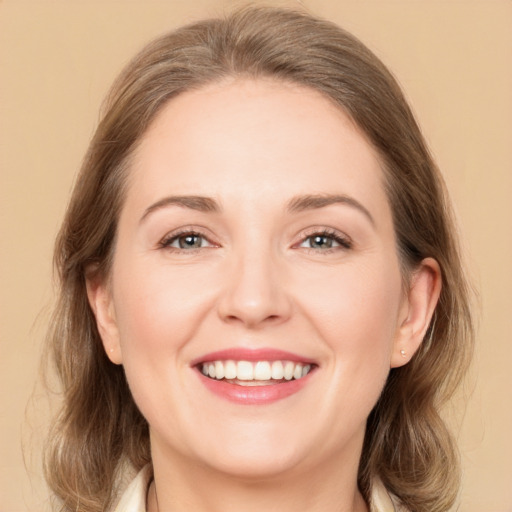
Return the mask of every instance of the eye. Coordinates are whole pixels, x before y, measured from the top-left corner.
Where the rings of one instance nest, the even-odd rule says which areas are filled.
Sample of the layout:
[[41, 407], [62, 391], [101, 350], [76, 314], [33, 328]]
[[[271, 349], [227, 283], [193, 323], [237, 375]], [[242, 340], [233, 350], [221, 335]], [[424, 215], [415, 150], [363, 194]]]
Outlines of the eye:
[[321, 232], [314, 233], [308, 236], [300, 243], [299, 247], [323, 251], [333, 250], [340, 248], [350, 249], [352, 246], [351, 241], [337, 232], [323, 231]]
[[204, 236], [200, 233], [192, 231], [185, 232], [175, 233], [169, 235], [160, 242], [160, 246], [163, 248], [168, 248], [182, 250], [190, 250], [199, 249], [207, 247], [211, 247], [214, 245]]

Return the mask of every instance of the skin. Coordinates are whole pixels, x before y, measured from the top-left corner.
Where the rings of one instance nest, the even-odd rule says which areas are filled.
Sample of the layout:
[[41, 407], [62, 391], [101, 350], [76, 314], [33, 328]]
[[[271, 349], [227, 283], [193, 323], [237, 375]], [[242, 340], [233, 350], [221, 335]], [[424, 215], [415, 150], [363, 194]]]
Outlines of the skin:
[[[406, 364], [421, 343], [442, 287], [437, 262], [427, 258], [409, 277], [406, 289], [400, 269], [390, 207], [383, 186], [383, 174], [377, 153], [352, 121], [316, 91], [271, 81], [231, 80], [180, 95], [165, 106], [143, 137], [132, 166], [126, 199], [120, 218], [112, 272], [107, 282], [88, 282], [88, 292], [105, 348], [112, 362], [123, 365], [136, 403], [149, 423], [155, 478], [148, 500], [148, 511], [200, 511], [368, 511], [357, 487], [357, 472], [367, 417], [377, 400], [391, 368]], [[233, 347], [272, 348], [291, 351], [314, 360], [318, 366], [301, 392], [269, 405], [239, 405], [212, 394], [201, 382], [190, 362], [209, 352]], [[290, 200], [310, 194], [338, 194], [351, 201], [290, 212]], [[168, 196], [199, 196], [213, 199], [219, 211], [202, 211], [178, 204], [155, 205]], [[176, 233], [199, 232], [198, 249], [180, 248]], [[322, 235], [324, 244], [312, 245], [314, 233]]]

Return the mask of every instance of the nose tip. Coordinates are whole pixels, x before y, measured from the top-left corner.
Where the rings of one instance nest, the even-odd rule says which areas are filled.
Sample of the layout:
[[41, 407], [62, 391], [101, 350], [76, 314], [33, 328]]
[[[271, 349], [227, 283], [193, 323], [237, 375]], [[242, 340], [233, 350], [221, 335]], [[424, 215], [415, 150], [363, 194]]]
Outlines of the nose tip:
[[263, 265], [254, 261], [250, 262], [239, 263], [227, 280], [218, 308], [219, 315], [224, 322], [244, 324], [247, 328], [256, 328], [270, 324], [274, 325], [285, 321], [290, 317], [292, 308], [290, 298], [286, 291], [283, 281], [283, 276], [275, 266], [267, 263]]

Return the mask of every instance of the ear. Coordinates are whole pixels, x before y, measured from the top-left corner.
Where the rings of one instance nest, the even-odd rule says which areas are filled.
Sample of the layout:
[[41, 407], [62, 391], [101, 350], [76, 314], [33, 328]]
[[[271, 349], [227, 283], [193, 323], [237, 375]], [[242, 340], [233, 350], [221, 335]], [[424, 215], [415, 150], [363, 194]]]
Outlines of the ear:
[[116, 321], [113, 300], [110, 287], [108, 281], [97, 276], [90, 278], [86, 277], [86, 286], [89, 303], [94, 313], [98, 330], [106, 353], [111, 362], [118, 364], [122, 364], [122, 358], [119, 333]]
[[425, 258], [412, 274], [408, 293], [401, 314], [400, 323], [393, 347], [391, 359], [391, 367], [399, 367], [407, 364], [420, 346], [427, 331], [441, 292], [442, 280], [439, 265], [433, 258]]

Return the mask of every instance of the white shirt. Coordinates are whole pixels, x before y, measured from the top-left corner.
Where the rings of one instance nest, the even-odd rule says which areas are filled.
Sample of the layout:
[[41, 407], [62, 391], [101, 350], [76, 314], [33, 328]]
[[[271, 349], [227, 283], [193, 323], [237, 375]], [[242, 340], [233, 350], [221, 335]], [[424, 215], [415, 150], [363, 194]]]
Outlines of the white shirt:
[[[143, 468], [129, 485], [123, 494], [119, 502], [113, 512], [146, 512], [146, 498], [147, 492], [152, 476], [152, 469], [150, 464]], [[376, 482], [372, 492], [370, 512], [399, 512], [398, 504], [395, 508], [394, 501], [387, 492], [384, 487], [380, 482]]]

